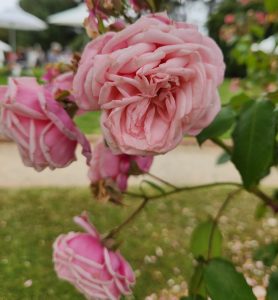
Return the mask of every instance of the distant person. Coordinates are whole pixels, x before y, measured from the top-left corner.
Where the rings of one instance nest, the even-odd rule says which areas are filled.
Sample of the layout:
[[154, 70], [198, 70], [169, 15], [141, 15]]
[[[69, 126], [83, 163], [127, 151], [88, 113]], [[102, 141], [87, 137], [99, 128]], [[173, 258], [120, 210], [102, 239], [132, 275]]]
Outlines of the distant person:
[[60, 57], [62, 52], [62, 47], [59, 43], [55, 42], [53, 42], [52, 44], [51, 42], [51, 46], [50, 49], [48, 53], [48, 57], [47, 58], [49, 63], [54, 63], [59, 62]]

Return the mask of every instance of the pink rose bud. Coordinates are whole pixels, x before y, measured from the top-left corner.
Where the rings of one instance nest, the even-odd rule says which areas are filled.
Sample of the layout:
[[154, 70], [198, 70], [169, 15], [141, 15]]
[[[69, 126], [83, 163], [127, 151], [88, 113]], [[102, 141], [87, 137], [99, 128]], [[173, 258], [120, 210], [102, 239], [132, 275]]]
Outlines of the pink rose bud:
[[229, 14], [225, 16], [224, 19], [224, 23], [227, 24], [233, 24], [235, 21], [235, 16], [233, 14]]
[[119, 19], [117, 20], [109, 26], [109, 29], [113, 31], [119, 31], [123, 30], [126, 26], [126, 24], [124, 20]]
[[146, 157], [126, 155], [124, 154], [118, 155], [114, 155], [101, 139], [97, 144], [94, 149], [92, 154], [92, 158], [88, 175], [90, 180], [93, 185], [96, 184], [102, 180], [107, 180], [105, 179], [113, 180], [121, 191], [125, 191], [127, 187], [128, 176], [132, 173], [133, 163], [135, 163], [138, 170], [136, 174], [141, 174], [149, 171], [154, 157]]
[[101, 124], [105, 140], [114, 153], [118, 154], [123, 153], [131, 155], [151, 155], [168, 152], [179, 144], [185, 135], [196, 135], [211, 123], [219, 111], [221, 105], [217, 88], [223, 81], [225, 67], [221, 50], [211, 38], [202, 35], [194, 25], [172, 21], [165, 13], [144, 16], [118, 33], [110, 32], [90, 42], [83, 52], [73, 84], [74, 92], [79, 107], [85, 110], [102, 110]]
[[75, 152], [78, 142], [83, 146], [83, 153], [89, 161], [91, 156], [90, 146], [84, 135], [76, 128], [73, 122], [67, 113], [53, 98], [50, 92], [42, 86], [38, 84], [35, 78], [21, 78], [13, 78], [9, 79], [9, 84], [6, 88], [3, 94], [3, 86], [0, 90], [0, 100], [1, 114], [0, 125], [5, 135], [14, 141], [17, 145], [24, 164], [34, 168], [39, 172], [47, 167], [51, 169], [62, 168], [67, 166], [76, 159]]
[[93, 226], [89, 222], [87, 216], [74, 217], [75, 222], [84, 228], [87, 233], [79, 233], [71, 232], [67, 234], [60, 235], [53, 244], [53, 259], [56, 272], [59, 278], [68, 281], [72, 284], [88, 299], [92, 300], [97, 299], [112, 300], [116, 300], [120, 299], [121, 295], [127, 295], [131, 294], [131, 288], [135, 283], [135, 276], [128, 262], [123, 258], [119, 252], [115, 252], [108, 249], [103, 245], [99, 234]]

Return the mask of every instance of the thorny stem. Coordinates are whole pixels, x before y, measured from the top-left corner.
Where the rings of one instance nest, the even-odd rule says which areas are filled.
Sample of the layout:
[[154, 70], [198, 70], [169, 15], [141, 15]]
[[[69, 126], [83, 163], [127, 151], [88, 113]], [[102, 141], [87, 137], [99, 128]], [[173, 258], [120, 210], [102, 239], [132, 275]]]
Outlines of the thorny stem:
[[210, 233], [208, 247], [208, 260], [211, 258], [213, 242], [214, 235], [220, 218], [226, 208], [233, 197], [237, 194], [242, 191], [242, 188], [239, 188], [233, 191], [228, 194], [225, 200], [222, 204], [217, 213], [217, 214], [213, 220], [212, 228]]

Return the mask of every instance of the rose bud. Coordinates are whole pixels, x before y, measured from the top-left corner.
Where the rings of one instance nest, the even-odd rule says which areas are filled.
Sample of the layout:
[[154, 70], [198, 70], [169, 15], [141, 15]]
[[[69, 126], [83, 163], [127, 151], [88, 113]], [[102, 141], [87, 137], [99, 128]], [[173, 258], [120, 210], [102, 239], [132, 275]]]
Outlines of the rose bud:
[[72, 284], [88, 299], [92, 300], [97, 299], [112, 300], [116, 300], [120, 299], [121, 295], [129, 295], [131, 292], [130, 288], [135, 284], [135, 276], [129, 264], [121, 255], [118, 250], [115, 252], [107, 248], [103, 243], [98, 232], [89, 222], [87, 216], [83, 216], [73, 218], [77, 224], [84, 228], [87, 233], [79, 233], [71, 232], [67, 234], [63, 234], [58, 237], [54, 243], [53, 248], [53, 259], [56, 272], [59, 278], [68, 281]]
[[27, 166], [34, 167], [38, 172], [48, 167], [51, 169], [66, 167], [76, 159], [75, 152], [78, 142], [83, 146], [83, 153], [90, 161], [91, 154], [90, 146], [84, 135], [78, 130], [66, 111], [62, 107], [53, 97], [49, 90], [38, 84], [35, 78], [27, 78], [13, 78], [9, 79], [8, 87], [1, 88], [0, 97], [1, 116], [0, 123], [3, 133], [17, 144], [23, 163]]
[[[90, 167], [88, 175], [93, 187], [94, 186], [98, 186], [100, 183], [102, 188], [98, 187], [98, 194], [100, 191], [103, 196], [107, 194], [103, 191], [106, 185], [112, 188], [114, 183], [117, 188], [122, 192], [127, 189], [127, 183], [129, 175], [133, 174], [136, 175], [142, 174], [148, 172], [151, 166], [153, 160], [152, 156], [143, 157], [141, 156], [133, 156], [124, 154], [118, 155], [114, 155], [109, 148], [105, 144], [102, 139], [97, 143], [94, 149], [92, 155], [92, 159], [90, 163]], [[107, 185], [103, 181], [109, 180]]]

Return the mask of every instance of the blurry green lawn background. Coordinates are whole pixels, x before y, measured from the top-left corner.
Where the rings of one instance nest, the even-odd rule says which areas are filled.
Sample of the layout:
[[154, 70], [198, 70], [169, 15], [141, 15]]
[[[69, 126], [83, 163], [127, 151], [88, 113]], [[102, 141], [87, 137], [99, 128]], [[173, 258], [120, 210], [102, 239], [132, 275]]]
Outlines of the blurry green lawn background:
[[[91, 196], [88, 189], [83, 188], [62, 189], [58, 188], [44, 189], [46, 188], [26, 189], [0, 190], [0, 238], [1, 242], [0, 253], [0, 300], [72, 300], [83, 299], [81, 295], [68, 283], [58, 280], [54, 272], [51, 260], [52, 252], [52, 243], [59, 234], [81, 230], [72, 221], [72, 217], [87, 209], [90, 213], [91, 219], [101, 233], [105, 233], [123, 220], [140, 202], [131, 198], [127, 199], [125, 207], [121, 207], [110, 204], [104, 205], [98, 204]], [[119, 238], [122, 253], [131, 264], [138, 276], [134, 292], [134, 299], [142, 300], [146, 296], [166, 288], [170, 289], [169, 280], [177, 284], [190, 278], [192, 267], [192, 256], [188, 248], [191, 233], [193, 229], [200, 220], [206, 220], [210, 214], [214, 216], [230, 189], [224, 188], [217, 189], [186, 192], [149, 203], [143, 213], [127, 228], [122, 232]], [[226, 210], [222, 218], [220, 227], [224, 235], [225, 255], [233, 258], [237, 265], [243, 266], [246, 260], [250, 261], [250, 251], [257, 245], [257, 241], [263, 242], [267, 239], [277, 237], [277, 227], [268, 227], [267, 219], [260, 221], [254, 221], [254, 212], [258, 201], [247, 193], [243, 193], [233, 201]], [[258, 271], [255, 266], [250, 269], [249, 278], [260, 278]], [[162, 249], [162, 255], [156, 255], [158, 247]], [[272, 218], [271, 212], [266, 218]], [[266, 274], [266, 270], [262, 270], [262, 274]], [[239, 242], [242, 246], [238, 247]]]

